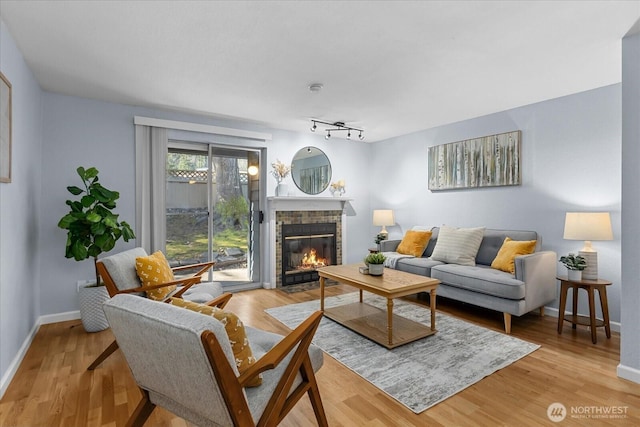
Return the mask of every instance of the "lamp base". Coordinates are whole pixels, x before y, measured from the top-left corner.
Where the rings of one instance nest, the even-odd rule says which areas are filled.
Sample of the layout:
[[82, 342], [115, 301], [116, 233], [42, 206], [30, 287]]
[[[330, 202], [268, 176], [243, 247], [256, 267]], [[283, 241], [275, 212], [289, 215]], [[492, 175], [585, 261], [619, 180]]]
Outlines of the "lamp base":
[[598, 280], [597, 257], [597, 252], [593, 251], [579, 251], [579, 255], [583, 257], [586, 261], [587, 265], [586, 269], [582, 273], [582, 278], [588, 280]]

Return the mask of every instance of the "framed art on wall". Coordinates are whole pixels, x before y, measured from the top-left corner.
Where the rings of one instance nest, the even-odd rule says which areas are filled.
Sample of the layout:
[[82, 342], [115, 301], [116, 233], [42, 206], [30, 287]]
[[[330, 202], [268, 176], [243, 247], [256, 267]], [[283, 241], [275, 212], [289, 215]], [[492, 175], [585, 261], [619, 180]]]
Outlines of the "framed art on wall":
[[433, 191], [487, 187], [521, 185], [521, 153], [520, 149], [521, 137], [521, 130], [428, 147], [428, 189]]
[[7, 78], [0, 72], [0, 182], [7, 183], [11, 183], [11, 150], [12, 128], [11, 105], [11, 85]]

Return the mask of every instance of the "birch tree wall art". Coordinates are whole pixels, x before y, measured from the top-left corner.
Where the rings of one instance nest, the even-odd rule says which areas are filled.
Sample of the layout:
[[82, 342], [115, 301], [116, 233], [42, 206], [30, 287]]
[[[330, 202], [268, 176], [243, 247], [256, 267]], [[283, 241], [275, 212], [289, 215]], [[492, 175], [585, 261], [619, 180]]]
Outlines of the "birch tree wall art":
[[428, 189], [433, 191], [487, 187], [521, 185], [521, 179], [521, 146], [521, 131], [510, 132], [429, 147], [428, 152]]

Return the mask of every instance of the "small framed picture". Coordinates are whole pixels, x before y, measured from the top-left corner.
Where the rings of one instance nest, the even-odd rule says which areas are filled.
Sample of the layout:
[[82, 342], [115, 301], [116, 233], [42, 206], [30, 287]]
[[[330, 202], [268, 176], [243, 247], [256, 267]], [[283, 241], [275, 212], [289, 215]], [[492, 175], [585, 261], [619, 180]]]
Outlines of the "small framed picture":
[[12, 127], [11, 94], [11, 85], [7, 78], [0, 71], [0, 182], [7, 183], [11, 183], [11, 161]]

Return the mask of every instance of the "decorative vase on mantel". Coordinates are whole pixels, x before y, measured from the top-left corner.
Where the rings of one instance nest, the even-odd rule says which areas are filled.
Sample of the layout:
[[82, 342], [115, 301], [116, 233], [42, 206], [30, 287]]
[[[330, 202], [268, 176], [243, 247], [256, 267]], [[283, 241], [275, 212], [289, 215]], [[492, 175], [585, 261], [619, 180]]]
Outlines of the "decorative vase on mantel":
[[284, 182], [280, 182], [277, 184], [276, 191], [276, 196], [280, 197], [284, 197], [288, 196], [288, 184]]

